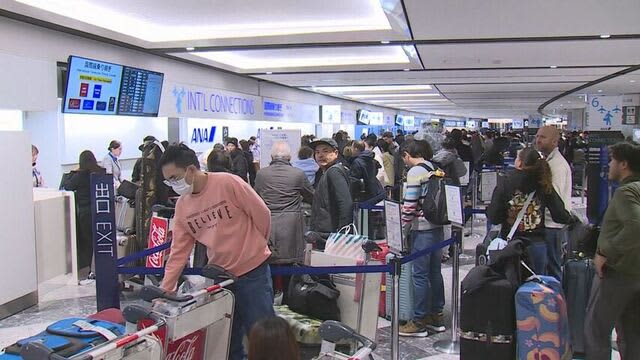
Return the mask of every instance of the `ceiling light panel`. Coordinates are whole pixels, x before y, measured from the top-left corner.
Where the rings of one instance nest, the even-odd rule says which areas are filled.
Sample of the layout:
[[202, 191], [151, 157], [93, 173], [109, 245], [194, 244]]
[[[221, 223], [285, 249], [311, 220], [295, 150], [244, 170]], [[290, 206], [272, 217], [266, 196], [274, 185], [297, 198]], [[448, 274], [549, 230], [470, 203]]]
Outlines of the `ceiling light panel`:
[[428, 90], [433, 88], [429, 85], [380, 85], [378, 86], [353, 86], [317, 87], [313, 87], [312, 90], [336, 94], [348, 93], [349, 92], [358, 92], [362, 93], [371, 92], [396, 91]]
[[397, 98], [410, 97], [408, 98], [417, 97], [437, 97], [441, 95], [438, 93], [392, 93], [388, 94], [348, 94], [344, 96], [356, 99], [374, 99], [393, 98]]
[[369, 46], [365, 47], [310, 48], [294, 49], [254, 50], [205, 52], [193, 53], [193, 55], [243, 70], [286, 68], [298, 68], [326, 66], [368, 65], [379, 64], [406, 64], [412, 62], [400, 46]]
[[391, 26], [379, 0], [325, 0], [321, 2], [304, 2], [304, 6], [297, 0], [275, 0], [269, 1], [235, 0], [231, 3], [220, 0], [183, 0], [178, 3], [166, 0], [113, 0], [106, 2], [95, 0], [16, 0], [17, 2], [79, 21], [150, 42], [159, 42], [289, 35], [296, 34], [330, 33], [360, 31], [391, 30]]

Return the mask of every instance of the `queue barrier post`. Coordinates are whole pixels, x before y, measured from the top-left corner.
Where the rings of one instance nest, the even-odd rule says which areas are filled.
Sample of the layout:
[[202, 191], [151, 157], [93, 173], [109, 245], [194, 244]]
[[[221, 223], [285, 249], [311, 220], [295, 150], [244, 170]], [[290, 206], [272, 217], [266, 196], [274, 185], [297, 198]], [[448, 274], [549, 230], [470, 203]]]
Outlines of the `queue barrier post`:
[[451, 339], [437, 341], [434, 345], [434, 349], [445, 354], [460, 354], [460, 347], [458, 335], [458, 322], [459, 300], [459, 290], [460, 286], [459, 273], [459, 269], [460, 265], [459, 260], [459, 248], [462, 248], [462, 228], [454, 228], [454, 241], [452, 245], [454, 250], [452, 273], [452, 306]]

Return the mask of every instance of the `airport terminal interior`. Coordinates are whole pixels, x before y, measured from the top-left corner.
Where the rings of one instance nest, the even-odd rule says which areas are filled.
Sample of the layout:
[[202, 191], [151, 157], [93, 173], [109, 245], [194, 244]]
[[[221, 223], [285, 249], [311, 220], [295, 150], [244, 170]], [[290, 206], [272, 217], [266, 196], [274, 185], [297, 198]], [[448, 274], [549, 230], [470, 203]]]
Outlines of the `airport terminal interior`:
[[640, 1], [394, 0], [181, 0], [0, 0], [0, 152], [4, 154], [0, 212], [0, 360], [80, 359], [179, 360], [435, 359], [458, 360], [640, 360], [640, 20]]

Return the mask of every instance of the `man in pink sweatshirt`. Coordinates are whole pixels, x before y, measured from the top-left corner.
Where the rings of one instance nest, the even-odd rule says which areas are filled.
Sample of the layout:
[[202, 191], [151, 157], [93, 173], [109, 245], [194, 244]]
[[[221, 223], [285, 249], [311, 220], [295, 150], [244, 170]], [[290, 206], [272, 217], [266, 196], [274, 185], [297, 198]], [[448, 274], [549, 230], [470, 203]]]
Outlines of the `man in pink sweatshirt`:
[[235, 298], [235, 308], [232, 332], [230, 359], [239, 360], [246, 358], [242, 343], [244, 335], [248, 333], [254, 323], [263, 318], [274, 316], [270, 268], [267, 261], [271, 253], [267, 242], [270, 232], [270, 212], [264, 202], [247, 183], [233, 174], [223, 173], [207, 173], [200, 170], [196, 153], [183, 144], [168, 147], [159, 162], [166, 182], [180, 197], [176, 206], [171, 254], [167, 262], [162, 287], [165, 291], [175, 291], [178, 279], [182, 272], [197, 241], [206, 246], [209, 263], [220, 266], [239, 278], [233, 286]]

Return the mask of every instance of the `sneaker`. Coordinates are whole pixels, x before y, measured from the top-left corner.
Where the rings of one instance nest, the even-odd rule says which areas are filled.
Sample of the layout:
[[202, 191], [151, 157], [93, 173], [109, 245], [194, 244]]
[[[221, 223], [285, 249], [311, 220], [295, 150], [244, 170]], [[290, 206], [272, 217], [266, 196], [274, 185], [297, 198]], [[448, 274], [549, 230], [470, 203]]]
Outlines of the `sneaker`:
[[414, 320], [412, 320], [399, 327], [399, 335], [409, 337], [426, 337], [430, 334], [425, 327], [421, 323]]
[[425, 317], [424, 324], [426, 329], [436, 332], [441, 333], [439, 332], [444, 332], [446, 329], [444, 323], [444, 314], [442, 313], [433, 313], [435, 314], [430, 314]]

